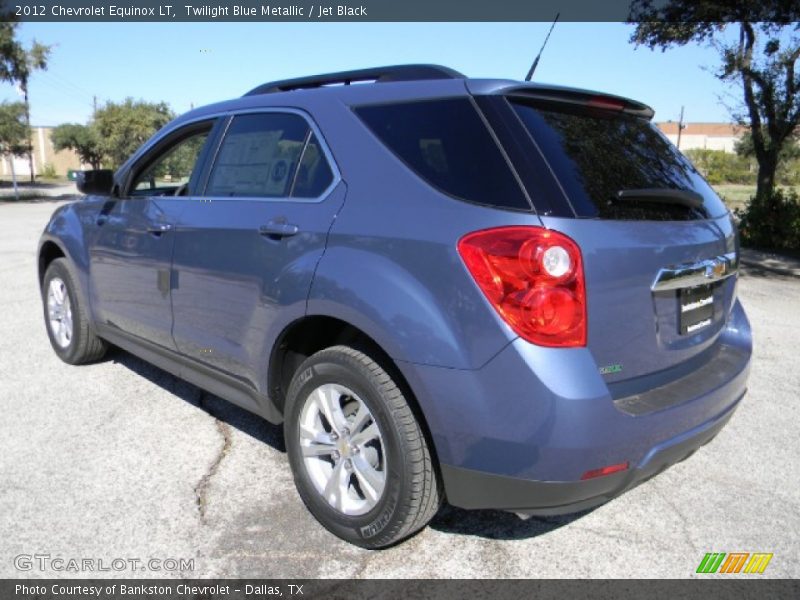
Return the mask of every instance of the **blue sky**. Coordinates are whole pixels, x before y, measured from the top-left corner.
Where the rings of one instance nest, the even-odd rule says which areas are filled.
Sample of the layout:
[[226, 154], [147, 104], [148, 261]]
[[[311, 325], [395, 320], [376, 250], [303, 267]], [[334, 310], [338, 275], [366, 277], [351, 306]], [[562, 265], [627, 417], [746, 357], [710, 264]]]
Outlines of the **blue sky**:
[[[545, 36], [550, 23], [213, 23], [26, 23], [20, 26], [20, 38], [55, 45], [49, 71], [34, 74], [30, 87], [33, 125], [54, 125], [65, 122], [85, 122], [92, 113], [92, 97], [96, 95], [100, 104], [130, 97], [152, 101], [166, 101], [179, 113], [200, 105], [237, 96], [265, 81], [338, 70], [399, 63], [430, 62], [450, 66], [470, 76], [523, 78]], [[733, 103], [736, 91], [720, 83], [712, 73], [718, 57], [713, 49], [695, 45], [663, 52], [637, 48], [628, 42], [632, 26], [612, 23], [557, 23], [535, 76], [536, 81], [583, 87], [632, 97], [654, 106], [657, 120], [677, 120], [682, 104], [688, 121], [729, 121], [729, 115], [720, 98]], [[4, 83], [0, 85], [0, 99], [11, 100], [19, 98], [11, 85]]]

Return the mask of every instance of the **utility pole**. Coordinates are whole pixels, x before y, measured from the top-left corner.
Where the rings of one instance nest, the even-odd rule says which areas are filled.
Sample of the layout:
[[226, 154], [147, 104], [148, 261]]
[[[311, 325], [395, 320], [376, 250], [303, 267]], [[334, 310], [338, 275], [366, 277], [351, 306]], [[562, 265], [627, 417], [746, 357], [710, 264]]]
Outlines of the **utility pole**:
[[684, 123], [684, 107], [682, 105], [678, 124], [677, 143], [676, 145], [679, 151], [680, 150], [680, 146], [682, 131], [686, 126]]
[[93, 97], [93, 119], [96, 118], [97, 110], [97, 97], [95, 94]]

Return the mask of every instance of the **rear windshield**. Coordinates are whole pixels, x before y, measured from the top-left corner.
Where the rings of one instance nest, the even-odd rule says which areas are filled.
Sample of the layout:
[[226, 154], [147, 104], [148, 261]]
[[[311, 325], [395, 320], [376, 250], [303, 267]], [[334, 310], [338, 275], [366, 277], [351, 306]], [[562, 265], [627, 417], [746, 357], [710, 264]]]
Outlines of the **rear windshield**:
[[[591, 109], [552, 102], [535, 102], [511, 99], [512, 106], [550, 164], [577, 216], [635, 220], [682, 220], [718, 217], [727, 213], [726, 207], [690, 162], [649, 122], [640, 118], [606, 110]], [[688, 193], [684, 195], [673, 193], [660, 197], [657, 190], [680, 190]]]
[[420, 177], [434, 187], [454, 197], [476, 203], [503, 208], [530, 210], [530, 206], [501, 151], [471, 102], [466, 98], [454, 98], [356, 107], [355, 112], [380, 140], [386, 146]]

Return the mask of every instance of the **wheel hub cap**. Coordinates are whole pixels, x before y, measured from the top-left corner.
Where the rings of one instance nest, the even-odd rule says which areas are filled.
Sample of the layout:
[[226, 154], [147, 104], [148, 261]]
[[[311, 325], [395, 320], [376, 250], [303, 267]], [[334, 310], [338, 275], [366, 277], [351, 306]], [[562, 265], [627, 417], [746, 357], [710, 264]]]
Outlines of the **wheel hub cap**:
[[336, 510], [346, 515], [360, 515], [368, 512], [377, 505], [383, 493], [386, 477], [386, 458], [382, 435], [375, 420], [363, 400], [351, 390], [338, 384], [324, 384], [311, 392], [306, 400], [300, 415], [300, 443], [304, 467], [317, 492]]
[[71, 303], [64, 281], [57, 277], [53, 277], [48, 286], [47, 297], [48, 324], [54, 340], [61, 348], [66, 348], [71, 342], [73, 334], [73, 325]]

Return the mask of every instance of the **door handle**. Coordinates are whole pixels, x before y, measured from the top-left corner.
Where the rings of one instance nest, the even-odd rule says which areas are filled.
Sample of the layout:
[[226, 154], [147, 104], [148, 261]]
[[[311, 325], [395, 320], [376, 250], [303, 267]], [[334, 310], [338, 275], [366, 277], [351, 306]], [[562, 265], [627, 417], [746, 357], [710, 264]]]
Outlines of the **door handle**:
[[164, 233], [169, 231], [173, 228], [172, 224], [166, 223], [158, 223], [156, 224], [151, 224], [146, 227], [147, 232], [157, 237], [159, 237]]
[[299, 226], [283, 221], [276, 221], [271, 221], [265, 225], [260, 226], [258, 231], [260, 235], [274, 239], [278, 239], [295, 235], [299, 232]]

